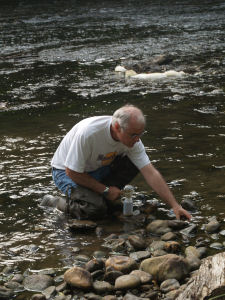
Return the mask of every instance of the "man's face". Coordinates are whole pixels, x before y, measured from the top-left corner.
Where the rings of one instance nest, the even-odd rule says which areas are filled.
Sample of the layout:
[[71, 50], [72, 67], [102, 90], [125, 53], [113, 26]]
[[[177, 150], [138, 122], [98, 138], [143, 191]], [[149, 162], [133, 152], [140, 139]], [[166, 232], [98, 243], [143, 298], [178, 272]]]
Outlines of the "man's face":
[[126, 128], [120, 127], [119, 123], [118, 126], [119, 126], [118, 129], [117, 136], [120, 142], [130, 148], [134, 146], [134, 144], [140, 140], [140, 138], [144, 133], [145, 126], [136, 122], [132, 121], [134, 122], [130, 122], [128, 127]]

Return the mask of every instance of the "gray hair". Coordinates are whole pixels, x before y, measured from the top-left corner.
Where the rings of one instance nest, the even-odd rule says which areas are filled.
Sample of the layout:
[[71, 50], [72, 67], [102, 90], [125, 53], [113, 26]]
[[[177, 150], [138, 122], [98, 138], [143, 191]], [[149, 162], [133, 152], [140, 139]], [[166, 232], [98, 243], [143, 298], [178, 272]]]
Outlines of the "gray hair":
[[114, 126], [117, 121], [121, 127], [125, 129], [129, 126], [129, 121], [130, 123], [131, 118], [134, 118], [137, 123], [145, 125], [146, 121], [145, 117], [140, 109], [133, 105], [126, 105], [122, 107], [115, 111], [112, 117], [112, 125]]

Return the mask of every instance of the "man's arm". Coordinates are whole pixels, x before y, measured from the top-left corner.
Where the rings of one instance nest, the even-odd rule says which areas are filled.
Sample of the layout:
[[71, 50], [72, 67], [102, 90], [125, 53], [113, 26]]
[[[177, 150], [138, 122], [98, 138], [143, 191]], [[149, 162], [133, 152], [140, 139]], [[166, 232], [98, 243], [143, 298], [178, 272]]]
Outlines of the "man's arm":
[[[102, 194], [106, 187], [106, 186], [95, 179], [87, 173], [80, 173], [72, 170], [68, 168], [66, 168], [66, 175], [70, 177], [75, 183], [79, 185], [87, 188], [97, 193]], [[121, 193], [120, 189], [114, 186], [111, 186], [110, 185], [108, 194], [106, 198], [112, 201], [116, 200], [120, 195]]]
[[176, 200], [165, 181], [162, 176], [159, 172], [152, 164], [148, 164], [140, 170], [140, 171], [144, 177], [149, 186], [151, 186], [154, 191], [172, 208], [175, 214], [177, 219], [180, 219], [181, 216], [185, 216], [189, 221], [191, 219], [191, 215], [178, 204]]

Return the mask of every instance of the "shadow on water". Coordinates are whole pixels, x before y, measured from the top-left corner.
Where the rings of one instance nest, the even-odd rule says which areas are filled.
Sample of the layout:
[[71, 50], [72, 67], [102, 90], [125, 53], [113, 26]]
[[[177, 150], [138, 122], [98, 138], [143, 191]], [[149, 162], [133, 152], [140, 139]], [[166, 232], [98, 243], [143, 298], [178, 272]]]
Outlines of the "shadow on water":
[[[147, 133], [143, 138], [147, 153], [156, 167], [161, 171], [179, 201], [192, 198], [197, 207], [197, 212], [193, 214], [193, 222], [201, 225], [207, 222], [210, 216], [216, 215], [223, 225], [224, 218], [223, 205], [225, 194], [223, 182], [225, 166], [224, 161], [225, 114], [224, 97], [224, 34], [225, 26], [224, 15], [225, 5], [220, 1], [204, 1], [200, 3], [195, 1], [171, 1], [162, 4], [157, 1], [143, 1], [141, 6], [134, 2], [72, 1], [39, 2], [17, 1], [6, 2], [0, 13], [1, 39], [3, 46], [0, 50], [0, 189], [1, 265], [16, 264], [23, 270], [56, 267], [62, 268], [71, 264], [80, 247], [79, 253], [92, 255], [95, 250], [109, 251], [102, 247], [103, 239], [111, 233], [122, 233], [132, 229], [130, 225], [113, 219], [102, 220], [99, 225], [104, 228], [105, 234], [98, 238], [95, 233], [87, 234], [73, 234], [67, 229], [65, 220], [59, 212], [41, 208], [39, 204], [45, 194], [59, 195], [51, 179], [50, 160], [57, 146], [67, 131], [79, 120], [93, 115], [112, 114], [114, 110], [126, 103], [138, 105], [144, 112], [147, 118]], [[117, 75], [113, 71], [116, 65], [126, 62], [136, 63], [164, 53], [170, 53], [174, 59], [173, 68], [186, 71], [186, 76], [177, 80], [169, 79], [160, 81], [136, 82]], [[136, 187], [138, 193], [147, 193], [149, 200], [158, 199], [139, 175], [132, 184]], [[159, 210], [159, 217], [168, 218], [173, 216], [162, 203]], [[199, 236], [205, 236], [204, 231], [200, 229], [197, 237], [193, 238], [193, 245]], [[219, 235], [218, 240], [223, 241], [223, 237]], [[211, 242], [213, 237], [207, 236]]]

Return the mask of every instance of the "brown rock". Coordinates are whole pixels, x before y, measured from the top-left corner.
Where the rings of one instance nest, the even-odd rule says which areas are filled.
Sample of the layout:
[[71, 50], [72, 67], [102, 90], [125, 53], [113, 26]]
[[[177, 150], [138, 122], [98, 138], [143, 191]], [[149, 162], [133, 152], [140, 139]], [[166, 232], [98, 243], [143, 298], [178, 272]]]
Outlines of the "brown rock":
[[90, 272], [80, 267], [73, 267], [65, 272], [64, 277], [64, 279], [70, 286], [75, 287], [82, 289], [87, 290], [91, 288], [93, 284], [92, 278]]

